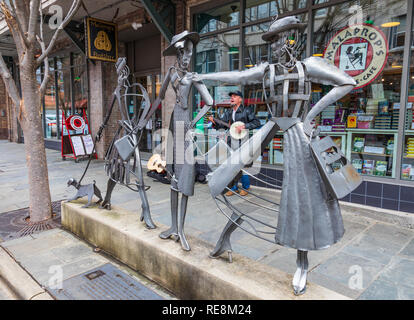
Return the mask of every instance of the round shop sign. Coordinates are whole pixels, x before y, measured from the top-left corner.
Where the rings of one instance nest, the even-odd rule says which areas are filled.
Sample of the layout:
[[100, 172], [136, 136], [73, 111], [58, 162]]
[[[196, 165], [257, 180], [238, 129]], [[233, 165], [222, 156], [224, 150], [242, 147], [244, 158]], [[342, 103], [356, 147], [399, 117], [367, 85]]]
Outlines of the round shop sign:
[[355, 25], [347, 27], [338, 32], [330, 41], [324, 52], [324, 58], [354, 78], [357, 83], [356, 89], [363, 87], [374, 81], [384, 68], [388, 57], [388, 43], [384, 34], [381, 30], [371, 25], [365, 24], [360, 25]]

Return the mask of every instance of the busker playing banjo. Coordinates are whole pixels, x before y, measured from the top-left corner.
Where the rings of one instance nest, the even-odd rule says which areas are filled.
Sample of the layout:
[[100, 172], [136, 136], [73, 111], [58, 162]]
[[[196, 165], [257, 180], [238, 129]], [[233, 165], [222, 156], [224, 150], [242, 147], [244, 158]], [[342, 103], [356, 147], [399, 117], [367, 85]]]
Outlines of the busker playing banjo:
[[[239, 91], [238, 91], [228, 93], [231, 99], [230, 102], [232, 108], [228, 108], [219, 119], [214, 119], [211, 115], [209, 118], [215, 129], [223, 129], [228, 128], [233, 124], [235, 125], [230, 130], [235, 130], [235, 135], [239, 136], [242, 139], [236, 139], [230, 136], [229, 137], [227, 142], [233, 150], [238, 149], [243, 140], [248, 138], [248, 133], [243, 138], [243, 131], [247, 132], [260, 126], [260, 122], [256, 117], [251, 107], [245, 107], [243, 103], [243, 94]], [[241, 177], [242, 189], [239, 194], [245, 197], [248, 193], [247, 191], [250, 187], [250, 177], [243, 173]], [[226, 194], [226, 196], [231, 196], [238, 192], [238, 181], [235, 181], [235, 183], [232, 187]]]

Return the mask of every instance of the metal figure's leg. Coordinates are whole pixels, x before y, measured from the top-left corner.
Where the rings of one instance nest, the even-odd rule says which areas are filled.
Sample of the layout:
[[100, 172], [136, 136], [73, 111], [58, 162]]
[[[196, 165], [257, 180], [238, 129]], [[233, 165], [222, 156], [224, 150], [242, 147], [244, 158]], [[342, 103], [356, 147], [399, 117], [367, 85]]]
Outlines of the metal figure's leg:
[[[145, 189], [143, 174], [141, 161], [139, 149], [137, 148], [136, 147], [135, 152], [137, 163], [137, 173], [138, 179], [141, 181], [136, 181], [141, 200], [141, 206], [142, 208], [140, 220], [142, 221], [144, 220], [147, 228], [150, 229], [154, 229], [157, 227], [156, 226], [152, 220], [150, 212], [150, 208], [148, 200]], [[138, 140], [135, 134], [134, 137], [134, 142], [138, 141]]]
[[144, 219], [147, 228], [150, 229], [155, 229], [156, 227], [151, 217], [150, 212], [149, 204], [145, 190], [145, 187], [142, 182], [141, 185], [137, 180], [137, 187], [140, 195], [141, 201], [141, 206], [142, 210], [140, 220], [143, 221]]
[[171, 214], [172, 224], [170, 228], [159, 235], [161, 239], [167, 239], [173, 236], [178, 240], [178, 191], [172, 190], [171, 191]]
[[191, 249], [185, 236], [184, 231], [184, 226], [186, 213], [188, 200], [188, 196], [184, 195], [182, 195], [181, 201], [180, 216], [180, 220], [178, 226], [178, 232], [179, 238], [182, 248], [186, 251], [190, 251]]
[[107, 189], [104, 200], [100, 206], [101, 209], [104, 209], [111, 210], [111, 201], [110, 203], [112, 193], [114, 188], [116, 184], [116, 182], [111, 179], [109, 179], [107, 185]]
[[295, 295], [299, 295], [304, 294], [306, 290], [306, 286], [308, 269], [308, 259], [307, 257], [308, 251], [297, 250], [297, 269], [294, 275], [292, 283]]
[[[244, 220], [238, 214], [233, 212], [233, 213], [231, 217], [231, 221], [228, 221], [222, 232], [214, 250], [208, 255], [212, 258], [216, 258], [226, 251], [228, 252], [229, 261], [231, 264], [232, 260], [232, 249], [230, 241], [231, 234], [236, 230], [238, 226], [239, 225], [241, 225]], [[234, 221], [238, 224], [237, 226], [235, 223], [231, 222]]]
[[93, 196], [93, 194], [89, 194], [88, 197], [88, 203], [85, 205], [81, 207], [83, 208], [88, 208], [90, 207]]
[[97, 187], [93, 187], [95, 188], [95, 192], [98, 197], [98, 201], [95, 203], [97, 204], [101, 203], [103, 200], [102, 195], [100, 191]]

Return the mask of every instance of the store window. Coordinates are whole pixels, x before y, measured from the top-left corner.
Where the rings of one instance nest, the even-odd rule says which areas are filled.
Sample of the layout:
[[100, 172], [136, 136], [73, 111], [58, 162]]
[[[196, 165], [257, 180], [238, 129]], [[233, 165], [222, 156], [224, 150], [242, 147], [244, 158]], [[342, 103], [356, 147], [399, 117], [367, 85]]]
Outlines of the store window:
[[[62, 123], [64, 119], [75, 113], [86, 116], [87, 112], [87, 80], [86, 67], [84, 63], [84, 56], [80, 54], [73, 54], [72, 61], [72, 65], [70, 55], [66, 54], [61, 56], [57, 56], [49, 59], [49, 80], [46, 89], [44, 98], [42, 101], [42, 115], [44, 134], [45, 138], [61, 139]], [[36, 70], [37, 83], [40, 85], [44, 75], [43, 69], [43, 65]], [[64, 135], [68, 135], [65, 126], [63, 130]], [[86, 126], [85, 133], [90, 129]]]
[[196, 58], [195, 65], [197, 73], [206, 73], [222, 71], [227, 71], [238, 70], [239, 66], [239, 31], [237, 30], [221, 33], [210, 37], [202, 38], [196, 47]]
[[201, 13], [195, 15], [194, 24], [194, 30], [200, 34], [207, 33], [236, 26], [239, 25], [240, 15], [240, 3], [241, 2], [237, 1], [221, 7], [212, 9], [205, 12]]
[[250, 22], [263, 19], [272, 17], [292, 11], [300, 9], [306, 8], [307, 4], [307, 0], [287, 0], [269, 1], [264, 0], [260, 1], [252, 0], [246, 0], [245, 15], [245, 22]]
[[[315, 119], [316, 125], [321, 127], [323, 134], [333, 136], [359, 173], [366, 176], [397, 178], [399, 170], [396, 168], [398, 132], [400, 122], [401, 94], [401, 86], [407, 7], [407, 0], [379, 1], [361, 1], [352, 1], [314, 11], [313, 20], [314, 35], [313, 42], [313, 55], [323, 57], [353, 77], [357, 82], [357, 88], [345, 97], [326, 109]], [[332, 87], [319, 85], [313, 85], [313, 104], [321, 99]]]
[[49, 59], [49, 81], [46, 90], [44, 99], [45, 121], [45, 138], [57, 138], [59, 130], [58, 129], [58, 120], [56, 114], [56, 104], [57, 92], [55, 84], [55, 74], [54, 63], [53, 59]]
[[75, 105], [75, 109], [87, 109], [87, 88], [88, 90], [87, 81], [88, 81], [85, 62], [85, 57], [81, 54], [73, 54], [73, 85]]
[[[410, 56], [408, 87], [408, 97], [405, 112], [400, 113], [400, 117], [404, 118], [403, 123], [404, 128], [403, 145], [402, 156], [401, 179], [406, 180], [414, 181], [414, 106], [413, 108], [414, 100], [414, 57], [412, 49], [414, 41], [414, 26], [411, 26], [412, 38]], [[395, 34], [398, 35], [398, 32]]]

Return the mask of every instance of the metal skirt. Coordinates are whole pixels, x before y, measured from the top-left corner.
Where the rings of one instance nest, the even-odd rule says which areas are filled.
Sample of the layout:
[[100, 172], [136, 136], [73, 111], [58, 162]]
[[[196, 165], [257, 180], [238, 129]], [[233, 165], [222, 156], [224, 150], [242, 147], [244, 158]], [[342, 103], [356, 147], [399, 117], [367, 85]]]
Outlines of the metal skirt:
[[[140, 163], [136, 163], [141, 159], [137, 159], [135, 151], [131, 157], [133, 160], [131, 166], [129, 161], [127, 162], [123, 161], [119, 155], [117, 150], [114, 144], [116, 140], [117, 140], [123, 137], [124, 131], [120, 125], [111, 143], [106, 152], [105, 157], [105, 171], [108, 177], [117, 182], [121, 184], [129, 184], [133, 178], [130, 175], [130, 171], [135, 172], [137, 165], [141, 165]], [[134, 176], [133, 179], [137, 179]]]
[[299, 122], [284, 132], [284, 173], [279, 217], [275, 240], [280, 245], [304, 251], [324, 249], [339, 241], [345, 232], [338, 200], [331, 197], [327, 192], [311, 152], [310, 142], [303, 129], [303, 123]]
[[[180, 104], [176, 104], [171, 118], [170, 127], [171, 134], [169, 134], [169, 140], [167, 144], [167, 169], [172, 176], [176, 179], [171, 179], [171, 188], [176, 190], [187, 196], [191, 196], [194, 194], [195, 174], [195, 169], [194, 150], [192, 140], [186, 136], [191, 127], [190, 110], [181, 108]], [[168, 149], [174, 151], [168, 153]]]

